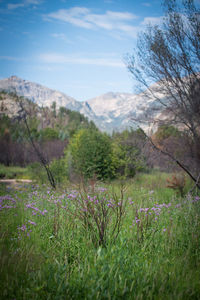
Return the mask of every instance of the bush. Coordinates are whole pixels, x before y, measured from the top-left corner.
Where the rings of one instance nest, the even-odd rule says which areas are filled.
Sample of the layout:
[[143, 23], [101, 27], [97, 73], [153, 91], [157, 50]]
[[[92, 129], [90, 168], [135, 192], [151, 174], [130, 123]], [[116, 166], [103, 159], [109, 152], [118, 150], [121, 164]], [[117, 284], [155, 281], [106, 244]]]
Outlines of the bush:
[[142, 150], [145, 140], [144, 135], [139, 131], [141, 130], [131, 131], [126, 130], [121, 133], [118, 133], [113, 136], [112, 149], [112, 159], [115, 170], [116, 177], [123, 177], [128, 178], [134, 177], [137, 172], [144, 171], [146, 168], [145, 158], [142, 154]]
[[57, 131], [51, 128], [44, 128], [46, 129], [42, 129], [40, 132], [40, 136], [43, 141], [50, 140], [58, 139], [59, 135]]
[[55, 181], [57, 182], [55, 183], [61, 183], [68, 180], [67, 168], [66, 163], [64, 159], [56, 159], [52, 161], [50, 165], [50, 168]]
[[75, 134], [70, 143], [67, 152], [67, 156], [69, 157], [71, 153], [71, 158], [72, 162], [71, 164], [76, 173], [86, 178], [90, 178], [95, 177], [98, 179], [104, 179], [113, 178], [114, 172], [112, 161], [112, 155], [111, 140], [109, 136], [96, 130], [88, 129], [81, 129]]
[[28, 166], [28, 171], [29, 175], [31, 178], [31, 179], [41, 183], [46, 183], [48, 180], [45, 169], [42, 167], [40, 163], [36, 162], [34, 163], [33, 163], [29, 165]]

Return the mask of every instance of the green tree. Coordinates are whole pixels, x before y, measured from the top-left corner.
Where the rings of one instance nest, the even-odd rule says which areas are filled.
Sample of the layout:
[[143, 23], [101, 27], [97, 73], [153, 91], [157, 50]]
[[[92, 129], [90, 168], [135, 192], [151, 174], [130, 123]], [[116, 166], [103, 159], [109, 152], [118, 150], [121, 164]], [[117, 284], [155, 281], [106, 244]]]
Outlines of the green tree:
[[55, 117], [56, 119], [56, 103], [57, 102], [53, 101], [51, 107], [54, 119]]
[[118, 133], [113, 136], [112, 149], [112, 158], [116, 176], [119, 177], [134, 177], [136, 173], [140, 171], [145, 169], [145, 160], [142, 154], [142, 147], [144, 144], [144, 135], [139, 131], [141, 130], [131, 131], [126, 130], [121, 133]]
[[77, 173], [87, 178], [91, 178], [95, 176], [99, 179], [104, 179], [113, 177], [113, 169], [111, 153], [112, 149], [111, 148], [111, 138], [107, 135], [96, 130], [88, 129], [81, 129], [74, 135], [68, 147], [67, 154], [69, 158], [69, 153], [72, 160], [71, 164], [74, 168]]
[[42, 129], [40, 132], [40, 137], [43, 141], [50, 140], [58, 139], [59, 135], [57, 131], [55, 129], [51, 128], [47, 128], [49, 127]]
[[178, 129], [173, 126], [165, 125], [163, 125], [159, 127], [155, 134], [154, 134], [157, 140], [161, 142], [166, 139], [170, 137], [181, 137], [181, 133]]

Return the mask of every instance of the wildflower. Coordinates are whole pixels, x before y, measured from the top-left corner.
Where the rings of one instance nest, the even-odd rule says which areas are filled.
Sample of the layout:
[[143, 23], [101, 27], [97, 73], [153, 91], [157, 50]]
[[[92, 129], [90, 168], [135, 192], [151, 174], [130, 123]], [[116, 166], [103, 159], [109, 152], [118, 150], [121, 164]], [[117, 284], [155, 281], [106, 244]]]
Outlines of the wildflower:
[[78, 196], [74, 193], [70, 193], [68, 196], [68, 198], [70, 198], [74, 199]]
[[33, 221], [29, 220], [28, 222], [32, 225], [36, 226], [36, 223]]
[[27, 204], [26, 207], [27, 208], [32, 208], [32, 205], [31, 204]]
[[135, 222], [138, 223], [140, 222], [140, 218], [139, 220], [136, 216], [135, 218]]
[[27, 227], [26, 229], [26, 225], [23, 224], [21, 227], [19, 225], [18, 229], [24, 232], [25, 230], [26, 232]]
[[46, 210], [40, 211], [41, 215], [45, 215], [45, 213], [49, 212], [45, 209]]
[[89, 201], [93, 202], [93, 198], [89, 195], [87, 196], [88, 200], [91, 200]]
[[8, 208], [6, 209], [12, 208], [16, 208], [16, 206], [6, 205], [5, 205], [1, 208]]
[[98, 190], [99, 192], [103, 192], [107, 191], [107, 188], [99, 187]]

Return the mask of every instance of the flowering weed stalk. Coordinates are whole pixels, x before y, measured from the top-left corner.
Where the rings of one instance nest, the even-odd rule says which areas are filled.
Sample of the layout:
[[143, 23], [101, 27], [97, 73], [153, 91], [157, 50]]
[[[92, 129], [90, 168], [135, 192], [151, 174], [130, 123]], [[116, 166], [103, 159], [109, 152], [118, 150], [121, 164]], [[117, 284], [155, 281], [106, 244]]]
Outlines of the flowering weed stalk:
[[69, 213], [73, 216], [75, 220], [79, 220], [82, 228], [86, 235], [90, 234], [89, 235], [95, 247], [101, 246], [106, 247], [107, 243], [115, 241], [120, 231], [122, 223], [123, 216], [125, 215], [125, 205], [126, 201], [124, 195], [124, 186], [121, 189], [121, 197], [118, 197], [115, 192], [109, 193], [107, 189], [98, 188], [90, 192], [87, 192], [83, 190], [77, 191], [79, 192], [69, 194], [67, 198], [73, 199], [67, 209], [68, 213]]

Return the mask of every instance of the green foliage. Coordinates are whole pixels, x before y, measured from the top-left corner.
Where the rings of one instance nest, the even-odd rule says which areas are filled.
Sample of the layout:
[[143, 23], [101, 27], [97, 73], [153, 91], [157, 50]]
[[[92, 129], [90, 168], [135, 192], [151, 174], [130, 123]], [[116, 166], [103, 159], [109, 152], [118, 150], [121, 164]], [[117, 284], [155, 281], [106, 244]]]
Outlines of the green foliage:
[[[59, 139], [63, 140], [68, 139], [74, 135], [74, 133], [82, 128], [89, 128], [96, 129], [95, 123], [87, 121], [89, 120], [78, 112], [69, 110], [64, 107], [60, 107], [57, 111], [56, 103], [53, 101], [51, 108], [45, 107], [41, 108], [29, 100], [22, 98], [23, 103], [25, 108], [27, 112], [27, 120], [31, 133], [32, 138], [35, 140], [50, 140]], [[4, 114], [0, 116], [0, 139], [4, 134], [5, 129], [9, 130], [12, 141], [22, 141], [28, 139], [26, 127], [24, 125], [23, 120], [13, 118], [9, 118], [8, 116]], [[16, 94], [12, 93], [0, 92], [2, 99], [6, 100], [6, 97], [15, 102], [20, 99]]]
[[27, 167], [30, 178], [38, 183], [42, 183], [43, 184], [48, 182], [48, 180], [47, 175], [45, 170], [41, 165], [40, 163], [36, 162], [35, 163], [29, 164]]
[[[68, 176], [66, 162], [63, 158], [59, 159], [55, 159], [51, 162], [49, 167], [56, 183], [57, 184], [66, 183], [68, 180]], [[47, 175], [45, 170], [43, 166], [40, 165], [40, 163], [36, 162], [35, 163], [29, 164], [27, 168], [29, 176], [33, 181], [38, 183], [41, 184], [47, 184], [49, 183]]]
[[51, 109], [53, 113], [53, 117], [56, 118], [56, 102], [54, 101], [51, 106]]
[[55, 180], [55, 181], [57, 184], [65, 182], [68, 180], [68, 176], [67, 171], [66, 161], [62, 158], [60, 159], [56, 159], [52, 161], [50, 165], [50, 169]]
[[104, 179], [113, 177], [113, 169], [111, 153], [112, 149], [111, 148], [111, 140], [109, 136], [104, 133], [99, 132], [98, 130], [86, 129], [82, 129], [76, 133], [71, 141], [69, 145], [68, 150], [71, 154], [73, 165], [77, 173], [87, 178], [91, 178], [95, 176], [99, 179]]
[[115, 173], [117, 177], [134, 177], [137, 172], [142, 171], [145, 169], [145, 162], [144, 158], [141, 153], [141, 145], [140, 145], [144, 140], [144, 135], [141, 134], [140, 130], [133, 131], [131, 131], [126, 130], [121, 133], [116, 134], [113, 136], [112, 149], [112, 159], [115, 170]]
[[[96, 247], [91, 238], [91, 231], [90, 224], [96, 226], [92, 219], [93, 211], [98, 216], [98, 210], [94, 210], [100, 204], [96, 201], [104, 198], [116, 204], [121, 201], [121, 190], [118, 182], [112, 185], [96, 186], [95, 191], [96, 198], [92, 200], [90, 189], [88, 194], [84, 194], [82, 190], [75, 190], [74, 185], [67, 191], [62, 189], [56, 192], [45, 186], [41, 188], [37, 186], [23, 187], [16, 190], [7, 190], [0, 185], [0, 197], [2, 207], [0, 217], [1, 230], [0, 249], [0, 276], [1, 284], [0, 299], [32, 299], [36, 300], [57, 299], [178, 299], [188, 300], [199, 299], [200, 292], [199, 279], [200, 260], [199, 227], [200, 201], [198, 196], [188, 196], [182, 199], [176, 197], [174, 191], [164, 188], [167, 174], [138, 174], [139, 179], [137, 182], [127, 182], [127, 189], [123, 196], [129, 199], [125, 207], [125, 213], [119, 234], [114, 243], [110, 243], [111, 231], [106, 235], [107, 241], [107, 247]], [[83, 206], [79, 206], [81, 199], [91, 208], [92, 217], [88, 212], [88, 222], [84, 223], [87, 212], [82, 210]], [[105, 210], [109, 209], [109, 227], [114, 225], [112, 206], [107, 206]], [[116, 198], [108, 195], [114, 193]], [[84, 217], [79, 219], [78, 214]], [[148, 188], [154, 187], [153, 191]]]
[[40, 130], [39, 135], [41, 140], [45, 141], [50, 140], [58, 139], [59, 135], [57, 131], [55, 129], [51, 128], [47, 128], [49, 127], [45, 128], [42, 130]]
[[75, 132], [83, 128], [94, 129], [94, 130], [97, 129], [95, 125], [92, 121], [90, 123], [87, 118], [78, 112], [74, 111], [68, 111], [69, 121], [68, 131], [71, 138], [75, 133]]
[[8, 116], [4, 115], [3, 114], [0, 118], [0, 139], [4, 139], [5, 131], [9, 132], [11, 140], [13, 141], [22, 140], [24, 135], [25, 135], [25, 130], [24, 125], [18, 122], [13, 122]]
[[181, 132], [176, 128], [173, 126], [167, 125], [163, 125], [159, 127], [155, 135], [159, 142], [161, 142], [166, 139], [170, 137], [179, 137], [181, 136]]
[[121, 198], [119, 199], [117, 195], [114, 190], [110, 191], [104, 188], [95, 188], [95, 186], [90, 190], [85, 187], [79, 191], [72, 191], [69, 197], [72, 197], [73, 201], [68, 207], [68, 209], [66, 212], [69, 216], [73, 216], [74, 221], [80, 224], [83, 235], [87, 237], [91, 241], [95, 248], [98, 248], [99, 246], [106, 247], [109, 245], [107, 244], [115, 243], [120, 232], [125, 214], [127, 199], [124, 194], [125, 186], [121, 184], [120, 189]]
[[121, 133], [115, 134], [112, 138], [96, 130], [88, 129], [82, 129], [74, 135], [67, 149], [68, 158], [66, 158], [70, 170], [69, 173], [74, 169], [80, 175], [86, 178], [98, 177], [96, 179], [111, 179], [116, 177], [121, 178], [134, 177], [136, 173], [145, 169], [145, 160], [141, 153], [141, 144], [144, 140], [144, 135], [141, 135], [141, 131], [125, 131]]
[[27, 168], [23, 168], [15, 166], [10, 166], [8, 167], [2, 164], [0, 164], [0, 179], [15, 179], [13, 178], [20, 179], [28, 179], [29, 177], [28, 171]]

